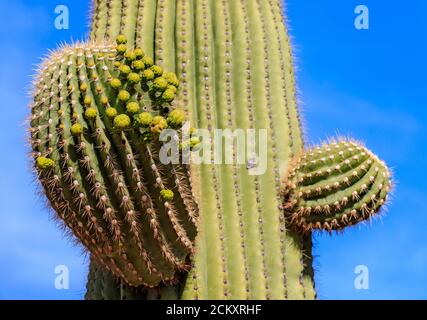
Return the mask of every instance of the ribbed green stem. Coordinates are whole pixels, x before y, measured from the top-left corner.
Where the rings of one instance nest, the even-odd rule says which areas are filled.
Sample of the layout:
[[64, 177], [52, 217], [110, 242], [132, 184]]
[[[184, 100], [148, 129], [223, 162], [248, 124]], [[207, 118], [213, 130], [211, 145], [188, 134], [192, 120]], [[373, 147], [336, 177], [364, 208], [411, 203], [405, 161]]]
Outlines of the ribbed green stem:
[[[220, 165], [220, 180], [222, 184], [222, 206], [221, 210], [225, 213], [223, 218], [224, 230], [224, 236], [227, 240], [225, 244], [225, 257], [227, 266], [228, 288], [230, 295], [233, 299], [243, 299], [248, 298], [247, 275], [243, 231], [240, 226], [243, 214], [237, 200], [240, 196], [235, 187], [238, 183], [236, 165]], [[228, 4], [224, 1], [216, 1], [212, 9], [212, 21], [214, 37], [213, 43], [215, 51], [215, 104], [217, 115], [217, 126], [220, 128], [228, 128], [232, 129], [236, 127], [234, 123], [235, 111], [233, 109], [232, 102], [231, 65], [232, 61], [231, 52], [231, 46], [232, 40]], [[221, 163], [225, 163], [225, 148], [222, 148], [223, 155]], [[236, 150], [233, 150], [233, 160], [236, 160]], [[230, 212], [234, 214], [226, 214]]]

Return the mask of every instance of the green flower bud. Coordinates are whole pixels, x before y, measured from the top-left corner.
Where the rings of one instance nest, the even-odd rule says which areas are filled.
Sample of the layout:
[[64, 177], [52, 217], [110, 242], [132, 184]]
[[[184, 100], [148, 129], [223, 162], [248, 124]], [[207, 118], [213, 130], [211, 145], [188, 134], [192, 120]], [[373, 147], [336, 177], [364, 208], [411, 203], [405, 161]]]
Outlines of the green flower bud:
[[163, 199], [163, 200], [168, 201], [169, 201], [173, 200], [174, 196], [174, 194], [172, 190], [166, 189], [162, 189], [164, 190], [161, 190], [160, 194]]
[[147, 67], [150, 67], [154, 65], [154, 63], [153, 59], [147, 56], [144, 56], [142, 60]]
[[136, 60], [136, 55], [134, 51], [129, 51], [127, 52], [126, 52], [124, 56], [127, 61], [131, 62], [135, 60]]
[[123, 102], [127, 102], [130, 98], [130, 93], [128, 91], [124, 90], [120, 90], [119, 94], [118, 95], [118, 99]]
[[167, 80], [162, 77], [158, 77], [160, 78], [156, 78], [153, 83], [153, 87], [152, 88], [156, 91], [163, 91], [167, 88], [168, 84]]
[[124, 54], [127, 50], [127, 46], [124, 44], [118, 44], [120, 45], [116, 46], [116, 50], [118, 54]]
[[150, 129], [152, 133], [158, 134], [163, 130], [167, 128], [168, 126], [167, 122], [165, 118], [161, 116], [155, 116], [152, 121], [150, 126], [152, 127]]
[[163, 76], [168, 82], [169, 84], [174, 86], [177, 87], [179, 86], [179, 81], [175, 73], [171, 72], [167, 72], [169, 73], [165, 73]]
[[154, 79], [155, 76], [153, 71], [148, 69], [146, 70], [144, 70], [142, 74], [143, 79], [147, 80], [145, 81], [150, 81]]
[[134, 51], [136, 58], [137, 59], [142, 59], [144, 56], [144, 51], [142, 49], [138, 48], [137, 47]]
[[152, 133], [148, 131], [146, 131], [142, 133], [142, 142], [145, 143], [150, 143], [152, 141], [153, 137]]
[[108, 118], [113, 119], [117, 116], [118, 112], [116, 111], [118, 110], [112, 107], [108, 107], [106, 110], [106, 114]]
[[161, 97], [162, 100], [166, 102], [171, 102], [173, 101], [175, 97], [175, 93], [171, 90], [168, 90], [168, 89], [164, 91]]
[[140, 82], [141, 81], [141, 77], [136, 73], [130, 73], [128, 76], [128, 80], [130, 84], [136, 84]]
[[140, 107], [138, 103], [136, 102], [129, 102], [126, 107], [127, 112], [134, 114], [138, 113], [140, 111]]
[[163, 70], [160, 66], [156, 65], [153, 65], [150, 69], [153, 71], [156, 77], [161, 76], [163, 74]]
[[115, 117], [113, 122], [114, 126], [114, 128], [121, 131], [126, 129], [129, 128], [129, 127], [131, 123], [131, 120], [128, 115], [122, 114]]
[[170, 90], [176, 94], [177, 92], [177, 87], [176, 87], [172, 85], [168, 85], [167, 88], [167, 90]]
[[119, 68], [120, 73], [124, 76], [126, 76], [131, 73], [131, 69], [128, 65], [124, 64], [122, 64]]
[[176, 129], [182, 127], [182, 126], [185, 121], [186, 117], [184, 111], [179, 109], [174, 109], [176, 110], [171, 111], [167, 119], [169, 126]]
[[36, 163], [37, 168], [38, 168], [41, 170], [47, 170], [53, 167], [55, 163], [52, 159], [44, 157], [43, 158], [42, 156], [37, 158]]
[[122, 84], [120, 80], [116, 78], [115, 78], [111, 80], [110, 79], [110, 84], [112, 88], [116, 89], [120, 88]]
[[147, 112], [143, 112], [135, 117], [135, 121], [138, 126], [144, 127], [146, 128], [150, 126], [153, 120], [153, 118], [151, 114]]
[[116, 43], [120, 45], [121, 44], [125, 44], [127, 43], [127, 39], [126, 36], [121, 34], [122, 35], [117, 36], [116, 41]]
[[91, 105], [92, 101], [91, 97], [87, 96], [84, 98], [84, 104], [87, 106]]
[[83, 128], [80, 124], [76, 123], [77, 124], [72, 125], [70, 131], [73, 136], [78, 136], [82, 134], [83, 132]]
[[201, 141], [200, 140], [198, 137], [191, 137], [190, 140], [190, 149], [192, 150], [199, 145]]
[[98, 113], [97, 109], [95, 107], [91, 107], [85, 110], [85, 118], [89, 120], [91, 120], [95, 119]]
[[132, 66], [134, 70], [139, 71], [140, 71], [144, 70], [145, 66], [144, 62], [140, 60], [135, 60], [134, 62], [133, 60]]

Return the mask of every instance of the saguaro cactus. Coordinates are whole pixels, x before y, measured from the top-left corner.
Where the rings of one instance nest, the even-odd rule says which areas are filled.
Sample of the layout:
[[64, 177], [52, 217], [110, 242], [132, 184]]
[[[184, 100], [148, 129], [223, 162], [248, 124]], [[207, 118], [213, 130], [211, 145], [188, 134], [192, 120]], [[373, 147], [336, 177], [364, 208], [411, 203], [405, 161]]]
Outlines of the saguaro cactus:
[[[57, 214], [90, 251], [92, 258], [88, 282], [87, 299], [154, 298], [198, 299], [312, 299], [316, 297], [312, 271], [311, 234], [315, 229], [328, 231], [339, 230], [375, 215], [384, 203], [390, 187], [390, 176], [385, 164], [359, 143], [342, 140], [304, 151], [301, 126], [297, 107], [292, 53], [281, 0], [94, 0], [91, 42], [60, 49], [43, 63], [32, 106], [31, 137], [35, 166], [46, 195]], [[264, 129], [268, 132], [266, 145], [257, 144], [267, 150], [267, 171], [255, 176], [251, 173], [252, 159], [243, 164], [164, 165], [156, 156], [162, 145], [157, 135], [168, 126], [179, 128], [184, 120], [184, 115], [195, 127], [209, 129]]]

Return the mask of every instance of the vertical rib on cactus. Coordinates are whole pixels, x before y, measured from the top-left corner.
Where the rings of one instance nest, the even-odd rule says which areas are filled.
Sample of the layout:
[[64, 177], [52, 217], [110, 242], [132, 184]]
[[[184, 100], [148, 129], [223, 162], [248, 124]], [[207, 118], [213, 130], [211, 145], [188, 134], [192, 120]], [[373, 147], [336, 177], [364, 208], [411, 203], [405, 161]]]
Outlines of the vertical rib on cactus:
[[[312, 293], [312, 283], [305, 283], [311, 288], [305, 289], [303, 278], [303, 237], [284, 232], [284, 223], [281, 209], [280, 180], [291, 157], [302, 148], [301, 132], [296, 104], [291, 53], [288, 36], [282, 22], [280, 1], [228, 1], [140, 0], [135, 39], [137, 45], [154, 54], [155, 61], [170, 69], [174, 67], [182, 83], [176, 103], [186, 110], [198, 128], [268, 129], [268, 168], [266, 174], [259, 176], [250, 176], [245, 165], [222, 166], [204, 165], [192, 169], [193, 191], [198, 199], [202, 216], [200, 224], [194, 266], [187, 280], [187, 287], [183, 294], [185, 298], [260, 298], [303, 298], [308, 290]], [[108, 37], [112, 38], [122, 33], [131, 36], [124, 17], [119, 27], [109, 29]], [[95, 23], [92, 30], [93, 40], [102, 41], [97, 28]], [[153, 37], [153, 42], [147, 42], [147, 38]], [[155, 22], [152, 15], [155, 7]], [[95, 9], [102, 6], [97, 2]]]

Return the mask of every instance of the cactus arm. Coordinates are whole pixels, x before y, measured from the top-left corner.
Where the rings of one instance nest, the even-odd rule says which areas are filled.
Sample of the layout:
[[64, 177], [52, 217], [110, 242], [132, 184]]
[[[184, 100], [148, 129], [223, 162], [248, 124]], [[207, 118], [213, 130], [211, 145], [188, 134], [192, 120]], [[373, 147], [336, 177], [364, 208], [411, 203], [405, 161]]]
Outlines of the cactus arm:
[[[246, 297], [265, 298], [304, 297], [305, 291], [302, 280], [303, 268], [302, 238], [285, 233], [283, 217], [279, 208], [281, 200], [279, 191], [281, 175], [293, 154], [302, 149], [301, 131], [296, 106], [292, 63], [288, 37], [281, 20], [279, 1], [197, 1], [193, 3], [178, 1], [168, 5], [176, 8], [176, 16], [172, 17], [164, 7], [166, 1], [144, 1], [144, 6], [155, 3], [156, 13], [154, 50], [156, 60], [171, 69], [174, 65], [182, 81], [178, 104], [187, 106], [188, 114], [200, 128], [266, 128], [272, 136], [268, 140], [269, 157], [268, 171], [264, 176], [254, 177], [249, 175], [245, 166], [224, 166], [217, 168], [207, 165], [192, 169], [192, 184], [202, 212], [194, 266], [187, 280], [187, 286], [183, 293], [183, 298], [241, 298]], [[144, 39], [151, 34], [152, 23], [147, 21], [139, 25], [144, 31], [142, 36], [137, 29], [136, 39]], [[229, 59], [223, 53], [228, 43], [230, 52]], [[176, 27], [175, 35], [169, 31], [172, 25]], [[284, 141], [277, 139], [282, 136], [287, 137]], [[236, 189], [241, 190], [241, 195], [237, 194]], [[138, 21], [149, 18], [142, 16]], [[228, 73], [230, 82], [225, 81]], [[238, 232], [231, 232], [237, 227]], [[229, 32], [223, 30], [228, 26]], [[232, 187], [237, 183], [239, 188]]]
[[[44, 69], [44, 75], [39, 78], [35, 101], [32, 107], [31, 138], [36, 171], [52, 206], [88, 249], [98, 263], [122, 278], [127, 284], [152, 286], [175, 279], [178, 271], [187, 269], [186, 258], [192, 250], [196, 230], [197, 206], [191, 194], [185, 167], [179, 166], [173, 169], [171, 178], [160, 174], [163, 169], [157, 154], [162, 145], [154, 140], [141, 144], [141, 132], [135, 119], [135, 128], [119, 131], [115, 120], [122, 117], [131, 121], [128, 114], [133, 118], [122, 99], [143, 95], [142, 90], [155, 90], [155, 81], [138, 86], [132, 80], [121, 75], [117, 63], [122, 67], [129, 62], [112, 46], [85, 44], [64, 48], [51, 56]], [[151, 105], [142, 99], [150, 111], [163, 101], [160, 95], [152, 98]], [[108, 116], [107, 110], [113, 108], [121, 115], [114, 116], [114, 121]], [[123, 84], [116, 88], [112, 84], [115, 77], [122, 77]], [[163, 191], [172, 193], [172, 198], [165, 200], [162, 195]], [[156, 116], [162, 121], [167, 122], [162, 116]], [[171, 84], [176, 82], [170, 78]]]
[[342, 229], [375, 216], [385, 202], [392, 185], [391, 177], [388, 169], [384, 163], [358, 142], [342, 140], [307, 150], [301, 155], [297, 157], [289, 168], [284, 187], [285, 199], [284, 208], [290, 222], [302, 232], [309, 232], [315, 229], [325, 230], [329, 231]]
[[[169, 239], [173, 238], [174, 231], [172, 231], [172, 227], [168, 227], [164, 233], [157, 228], [163, 223], [163, 227], [165, 224], [165, 219], [156, 215], [154, 205], [161, 207], [163, 203], [156, 201], [160, 197], [158, 192], [154, 198], [153, 196], [154, 201], [149, 204], [149, 210], [145, 211], [150, 215], [150, 219], [157, 221], [156, 224], [150, 223], [154, 229], [155, 240], [159, 243], [160, 250], [164, 256], [173, 264], [178, 265], [183, 263], [173, 258], [173, 253], [167, 244]], [[142, 169], [145, 181], [140, 180], [138, 176], [133, 185], [133, 189], [137, 192], [133, 194], [133, 198], [140, 199], [144, 197], [144, 195], [148, 194], [147, 186], [156, 184], [154, 176], [153, 178], [151, 167], [152, 163], [142, 162]], [[134, 148], [136, 154], [132, 158], [142, 158], [146, 157], [145, 150], [145, 146], [139, 145]], [[128, 174], [128, 177], [134, 177], [134, 169], [138, 170], [138, 167], [133, 159], [131, 170], [127, 170]], [[124, 155], [134, 154], [130, 146], [127, 142], [125, 152], [121, 153]], [[122, 141], [116, 137], [114, 140], [114, 144], [117, 148], [121, 148]], [[130, 134], [134, 142], [140, 140], [140, 137], [135, 137], [135, 133], [130, 133]], [[109, 88], [104, 88], [111, 97], [115, 95]], [[105, 65], [100, 64], [98, 69], [102, 69]], [[149, 232], [144, 223], [143, 226], [148, 234]], [[123, 159], [124, 164], [129, 160]], [[114, 174], [110, 171], [110, 175]], [[112, 181], [112, 182], [114, 186], [114, 181]]]
[[[141, 196], [135, 195], [131, 190], [137, 190], [136, 185], [127, 188], [127, 181], [130, 181], [130, 184], [135, 184], [135, 179], [132, 179], [130, 173], [132, 170], [128, 167], [136, 167], [133, 162], [130, 166], [126, 155], [133, 155], [132, 150], [131, 152], [127, 143], [124, 148], [121, 141], [127, 141], [122, 132], [121, 134], [113, 134], [110, 141], [111, 141], [113, 146], [122, 151], [118, 153], [117, 158], [121, 160], [124, 165], [123, 165], [117, 169], [124, 173], [118, 178], [122, 183], [122, 185], [117, 184], [117, 190], [123, 190], [123, 195], [121, 199], [119, 197], [118, 201], [122, 207], [124, 199], [129, 199], [127, 202], [127, 210], [121, 210], [124, 217], [123, 221], [125, 225], [128, 223], [132, 231], [132, 225], [138, 223], [132, 212], [136, 210], [141, 211], [136, 203], [130, 199], [141, 199]], [[141, 270], [151, 270], [152, 257], [149, 256], [145, 249], [148, 243], [144, 244], [144, 240], [131, 231], [130, 232], [122, 231], [122, 232], [131, 236], [126, 241], [126, 243], [135, 244], [139, 249], [128, 250], [127, 255], [131, 256]], [[89, 78], [91, 75], [86, 74], [86, 70], [82, 67], [79, 75], [75, 75], [75, 79]], [[82, 106], [75, 108], [83, 122], [84, 117], [82, 111]], [[97, 143], [90, 141], [85, 141], [85, 149], [91, 149], [90, 146]], [[92, 151], [90, 154], [84, 155], [94, 159], [91, 161], [97, 161], [96, 154]], [[102, 185], [106, 185], [99, 174], [96, 181]], [[95, 163], [92, 170], [96, 171], [96, 168], [103, 168], [99, 163]], [[135, 251], [139, 253], [143, 258], [143, 259], [133, 258], [135, 256]], [[103, 122], [98, 120], [98, 129], [103, 129]], [[94, 95], [91, 90], [88, 91], [90, 98], [94, 100]], [[92, 82], [93, 92], [96, 92], [95, 86], [96, 86], [95, 82]], [[124, 260], [129, 266], [130, 262], [125, 259], [118, 259], [120, 260]], [[93, 127], [91, 132], [95, 132], [95, 127]], [[111, 199], [115, 196], [111, 194], [109, 196]], [[146, 238], [145, 242], [151, 240], [150, 238]], [[106, 155], [102, 163], [106, 162]], [[90, 126], [93, 124], [89, 123], [86, 125]], [[105, 129], [105, 136], [107, 135], [107, 131]], [[103, 143], [108, 143], [104, 139]], [[144, 276], [149, 277], [149, 273]], [[97, 148], [101, 148], [100, 144]], [[136, 157], [132, 156], [132, 160]], [[104, 176], [108, 176], [108, 174], [104, 174]]]

